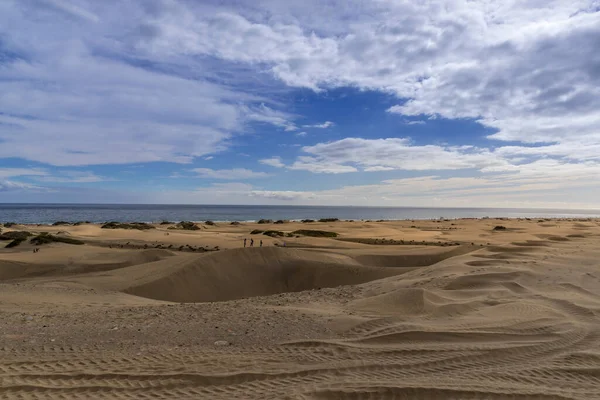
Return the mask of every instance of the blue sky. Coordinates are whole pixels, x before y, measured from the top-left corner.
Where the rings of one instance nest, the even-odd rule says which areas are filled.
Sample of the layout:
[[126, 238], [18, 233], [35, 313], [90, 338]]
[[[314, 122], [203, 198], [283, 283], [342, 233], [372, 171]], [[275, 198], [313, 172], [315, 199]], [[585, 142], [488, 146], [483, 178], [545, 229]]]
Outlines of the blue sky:
[[376, 0], [372, 1], [262, 0], [251, 1], [169, 0], [7, 0], [0, 2], [0, 202], [72, 202], [214, 204], [324, 204], [329, 205], [600, 208], [600, 4], [597, 0], [506, 2], [451, 0], [428, 1]]

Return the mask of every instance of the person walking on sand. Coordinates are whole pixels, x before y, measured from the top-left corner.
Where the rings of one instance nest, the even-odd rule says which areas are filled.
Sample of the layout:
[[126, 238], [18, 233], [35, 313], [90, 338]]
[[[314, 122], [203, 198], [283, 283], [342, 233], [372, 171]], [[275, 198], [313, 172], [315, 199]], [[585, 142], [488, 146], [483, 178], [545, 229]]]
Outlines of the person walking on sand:
[[245, 248], [247, 244], [247, 240], [245, 237], [244, 239], [244, 248]]
[[251, 237], [250, 243], [250, 247], [253, 247], [254, 241]]
[[264, 241], [260, 240], [260, 247], [263, 247], [263, 242]]

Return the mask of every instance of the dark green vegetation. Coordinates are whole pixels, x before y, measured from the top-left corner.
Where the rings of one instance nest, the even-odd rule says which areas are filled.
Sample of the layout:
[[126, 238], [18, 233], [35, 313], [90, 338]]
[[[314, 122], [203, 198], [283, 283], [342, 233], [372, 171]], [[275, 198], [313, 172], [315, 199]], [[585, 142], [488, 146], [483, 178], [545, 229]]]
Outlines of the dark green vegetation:
[[174, 223], [166, 220], [164, 220], [160, 222], [160, 225], [170, 225]]
[[504, 226], [502, 226], [498, 225], [500, 226], [496, 226], [492, 229], [495, 231], [505, 230], [508, 229]]
[[48, 233], [42, 233], [30, 239], [30, 243], [36, 245], [40, 245], [52, 243], [63, 243], [77, 245], [83, 245], [84, 243], [83, 241], [66, 237], [55, 236]]
[[6, 232], [2, 234], [0, 234], [0, 240], [25, 240], [30, 236], [33, 234], [27, 231], [13, 231], [11, 232]]
[[173, 227], [169, 227], [168, 229], [185, 230], [187, 230], [194, 231], [202, 229], [199, 227], [194, 223], [190, 221], [181, 221]]
[[205, 224], [210, 226], [214, 226], [216, 225], [215, 222], [214, 222], [210, 220], [206, 221], [205, 220]]
[[11, 248], [15, 247], [19, 245], [29, 237], [33, 235], [29, 232], [25, 231], [15, 231], [11, 232], [7, 232], [0, 235], [0, 240], [6, 241], [7, 239], [12, 241], [5, 246], [7, 248]]
[[231, 225], [238, 226], [236, 225], [241, 225], [241, 223], [237, 221], [233, 221], [229, 224]]
[[249, 233], [253, 235], [259, 234], [262, 234], [264, 231], [256, 229], [252, 231]]
[[263, 236], [264, 235], [276, 238], [277, 237], [281, 237], [285, 236], [285, 233], [281, 231], [272, 230], [268, 230], [268, 231], [263, 232]]
[[334, 238], [338, 236], [339, 235], [335, 232], [326, 231], [318, 230], [297, 230], [293, 232], [292, 233], [292, 234], [305, 236], [316, 237], [327, 237]]
[[417, 246], [415, 245], [424, 246], [439, 246], [443, 247], [448, 246], [458, 246], [461, 244], [459, 242], [427, 241], [403, 240], [371, 238], [338, 238], [339, 241], [358, 243], [372, 245], [400, 245]]
[[92, 222], [88, 221], [79, 221], [77, 222], [76, 222], [72, 225], [77, 226], [84, 224], [89, 224]]
[[322, 218], [321, 220], [320, 218], [318, 222], [336, 222], [340, 220], [337, 218]]
[[273, 223], [278, 224], [283, 224], [287, 222], [283, 220], [282, 220], [278, 220]]
[[13, 226], [18, 225], [14, 222], [5, 222], [3, 226], [7, 228], [9, 228]]
[[132, 229], [143, 230], [156, 229], [153, 225], [141, 222], [122, 223], [118, 222], [108, 222], [101, 226], [102, 229]]
[[19, 245], [24, 241], [20, 239], [16, 239], [12, 241], [7, 245], [4, 247], [9, 248], [11, 248], [15, 247]]
[[71, 225], [71, 223], [66, 221], [57, 221], [53, 223], [52, 226], [56, 226]]
[[261, 219], [256, 223], [261, 224], [268, 224], [273, 222], [272, 220], [268, 219]]
[[312, 219], [304, 219], [300, 221], [303, 223], [311, 223], [316, 222]]

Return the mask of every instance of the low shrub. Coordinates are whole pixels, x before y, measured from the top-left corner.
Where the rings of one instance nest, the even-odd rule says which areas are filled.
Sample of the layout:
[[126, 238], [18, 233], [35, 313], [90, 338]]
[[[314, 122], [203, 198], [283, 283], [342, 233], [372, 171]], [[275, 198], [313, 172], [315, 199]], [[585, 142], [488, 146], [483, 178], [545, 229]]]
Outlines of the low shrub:
[[258, 222], [258, 224], [268, 224], [274, 222], [270, 219], [260, 219]]
[[268, 230], [268, 231], [263, 232], [263, 236], [264, 235], [272, 237], [281, 237], [285, 235], [284, 232], [272, 230]]
[[84, 243], [83, 241], [66, 237], [55, 236], [47, 233], [43, 233], [37, 236], [36, 236], [30, 240], [30, 244], [31, 243], [35, 245], [40, 245], [52, 243], [63, 243], [75, 245], [83, 245]]
[[249, 233], [253, 235], [260, 234], [261, 234], [265, 231], [256, 229], [252, 231]]
[[312, 223], [316, 221], [312, 219], [311, 219], [304, 219], [300, 221], [303, 223]]
[[2, 225], [7, 228], [11, 228], [13, 226], [18, 225], [14, 222], [7, 222]]
[[215, 222], [214, 222], [210, 220], [206, 221], [205, 220], [205, 224], [210, 226], [214, 226], [216, 225]]
[[13, 231], [11, 232], [7, 232], [0, 234], [0, 240], [21, 240], [21, 241], [25, 240], [33, 234], [27, 231]]
[[336, 222], [340, 220], [337, 218], [322, 218], [321, 220], [320, 218], [318, 222], [326, 223], [329, 222]]
[[316, 230], [297, 230], [291, 233], [304, 236], [317, 237], [337, 237], [338, 235], [337, 233], [328, 231]]
[[278, 220], [273, 223], [275, 224], [283, 224], [286, 222], [283, 220]]
[[233, 221], [229, 224], [232, 225], [237, 225], [235, 226], [240, 225], [241, 225], [241, 223], [237, 221]]
[[71, 225], [71, 223], [66, 221], [57, 221], [53, 223], [52, 226], [56, 226]]
[[498, 225], [500, 226], [496, 226], [492, 229], [495, 231], [505, 230], [508, 229], [504, 226]]
[[4, 247], [8, 248], [12, 248], [16, 247], [21, 244], [24, 240], [25, 239], [16, 239], [12, 241], [7, 245]]
[[112, 222], [108, 222], [101, 226], [102, 229], [132, 229], [143, 230], [156, 229], [153, 225], [141, 222], [123, 223], [114, 221]]
[[190, 221], [182, 221], [178, 223], [173, 227], [168, 228], [170, 229], [189, 230], [194, 231], [202, 229], [199, 227], [194, 223]]
[[174, 224], [173, 222], [165, 220], [164, 220], [160, 222], [160, 225], [169, 225]]

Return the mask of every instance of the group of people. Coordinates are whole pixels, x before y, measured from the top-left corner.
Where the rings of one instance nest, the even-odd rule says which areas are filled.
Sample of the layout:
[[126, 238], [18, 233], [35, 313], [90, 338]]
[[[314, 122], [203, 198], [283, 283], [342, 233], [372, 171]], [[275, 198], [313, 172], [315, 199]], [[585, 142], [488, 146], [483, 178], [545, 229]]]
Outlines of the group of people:
[[[251, 238], [250, 241], [249, 247], [254, 247], [254, 239]], [[247, 240], [245, 237], [243, 243], [244, 244], [244, 248], [247, 247]], [[264, 241], [260, 240], [259, 245], [259, 247], [263, 247], [263, 242]], [[286, 245], [284, 241], [282, 245], [284, 247], [286, 247]], [[278, 246], [277, 242], [276, 244], [275, 242], [275, 246]]]
[[33, 251], [33, 253], [35, 253], [39, 252], [40, 249], [38, 248], [34, 248]]
[[[254, 245], [254, 241], [251, 237], [250, 242], [250, 247], [253, 247]], [[244, 238], [244, 247], [247, 247], [247, 240], [248, 239]], [[260, 239], [259, 247], [262, 247], [263, 245], [263, 241], [261, 240]]]

